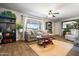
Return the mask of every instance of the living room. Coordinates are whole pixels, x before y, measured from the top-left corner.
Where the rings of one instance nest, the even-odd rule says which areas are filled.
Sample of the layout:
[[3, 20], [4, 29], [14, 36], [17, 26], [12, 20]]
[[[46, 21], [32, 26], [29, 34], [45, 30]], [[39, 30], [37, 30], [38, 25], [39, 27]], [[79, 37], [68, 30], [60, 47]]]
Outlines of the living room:
[[[78, 48], [79, 44], [79, 30], [78, 32], [79, 26], [78, 28], [79, 24], [77, 23], [79, 23], [78, 8], [79, 4], [77, 3], [75, 4], [74, 2], [73, 4], [69, 3], [8, 3], [10, 4], [6, 3], [1, 3], [0, 6], [0, 53], [1, 53], [0, 55], [7, 55], [14, 56], [12, 55], [16, 56], [18, 55], [27, 56], [25, 55], [30, 56], [30, 55], [32, 56], [36, 55], [41, 56], [67, 56], [72, 55], [70, 56], [77, 55], [75, 56], [79, 55], [79, 49], [78, 51], [79, 47]], [[74, 10], [73, 7], [75, 6], [76, 6]], [[22, 54], [20, 53], [23, 52]]]

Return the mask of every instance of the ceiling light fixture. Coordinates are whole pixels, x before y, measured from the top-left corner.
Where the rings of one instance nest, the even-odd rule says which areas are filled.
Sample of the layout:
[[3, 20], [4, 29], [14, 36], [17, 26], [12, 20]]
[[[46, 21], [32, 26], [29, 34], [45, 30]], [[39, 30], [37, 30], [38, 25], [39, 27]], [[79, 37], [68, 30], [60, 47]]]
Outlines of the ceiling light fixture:
[[57, 12], [53, 12], [53, 10], [49, 10], [48, 15], [49, 18], [54, 17], [55, 17], [55, 14], [60, 14]]

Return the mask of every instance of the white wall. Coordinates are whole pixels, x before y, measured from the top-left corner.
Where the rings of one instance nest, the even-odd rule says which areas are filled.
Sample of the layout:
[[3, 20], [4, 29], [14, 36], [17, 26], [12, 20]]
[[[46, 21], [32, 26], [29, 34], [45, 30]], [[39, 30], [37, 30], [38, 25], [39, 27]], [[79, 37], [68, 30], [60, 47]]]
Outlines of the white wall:
[[61, 37], [61, 22], [59, 21], [55, 22], [53, 22], [53, 34], [56, 35], [60, 35]]

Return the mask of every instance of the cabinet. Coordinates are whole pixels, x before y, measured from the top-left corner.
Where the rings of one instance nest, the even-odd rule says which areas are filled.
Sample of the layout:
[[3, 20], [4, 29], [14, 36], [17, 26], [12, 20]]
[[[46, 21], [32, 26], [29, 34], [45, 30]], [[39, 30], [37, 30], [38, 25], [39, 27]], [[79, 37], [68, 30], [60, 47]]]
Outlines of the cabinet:
[[7, 17], [1, 16], [0, 17], [0, 32], [2, 32], [2, 34], [3, 40], [2, 38], [1, 43], [6, 43], [15, 42], [16, 40], [16, 19]]

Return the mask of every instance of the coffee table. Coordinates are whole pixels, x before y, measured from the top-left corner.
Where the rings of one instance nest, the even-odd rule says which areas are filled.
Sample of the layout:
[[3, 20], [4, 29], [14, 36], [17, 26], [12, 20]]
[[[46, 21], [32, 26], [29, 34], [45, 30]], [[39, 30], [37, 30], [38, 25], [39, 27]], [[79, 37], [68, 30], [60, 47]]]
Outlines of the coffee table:
[[49, 43], [53, 44], [52, 40], [50, 38], [46, 37], [37, 37], [38, 43], [38, 44], [43, 46], [45, 48], [47, 44], [51, 44]]

